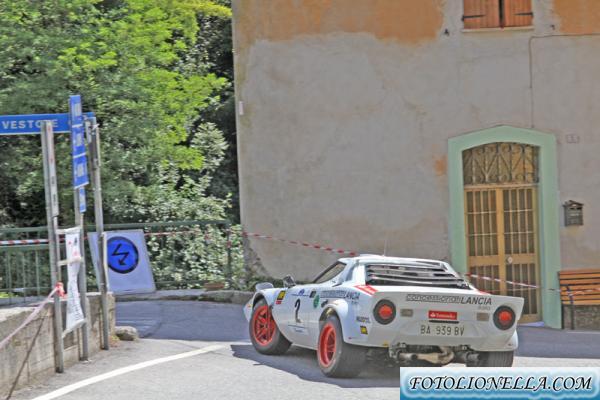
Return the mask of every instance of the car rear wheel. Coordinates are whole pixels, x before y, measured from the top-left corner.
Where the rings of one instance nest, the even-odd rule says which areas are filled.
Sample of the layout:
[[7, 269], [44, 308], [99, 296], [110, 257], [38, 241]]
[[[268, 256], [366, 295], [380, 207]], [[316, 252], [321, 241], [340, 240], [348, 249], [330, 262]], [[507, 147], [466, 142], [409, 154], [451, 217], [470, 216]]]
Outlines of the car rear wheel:
[[514, 351], [508, 351], [504, 352], [480, 352], [477, 361], [473, 363], [467, 364], [468, 367], [510, 367], [513, 365], [514, 355]]
[[254, 306], [250, 320], [249, 329], [250, 338], [255, 349], [262, 354], [273, 355], [280, 355], [285, 353], [290, 348], [291, 344], [280, 332], [273, 318], [270, 308], [264, 299], [260, 299]]
[[327, 318], [320, 331], [317, 353], [317, 358], [319, 366], [323, 373], [329, 377], [344, 378], [350, 378], [358, 375], [366, 358], [366, 348], [359, 346], [355, 346], [344, 342], [342, 330], [339, 319], [334, 314]]

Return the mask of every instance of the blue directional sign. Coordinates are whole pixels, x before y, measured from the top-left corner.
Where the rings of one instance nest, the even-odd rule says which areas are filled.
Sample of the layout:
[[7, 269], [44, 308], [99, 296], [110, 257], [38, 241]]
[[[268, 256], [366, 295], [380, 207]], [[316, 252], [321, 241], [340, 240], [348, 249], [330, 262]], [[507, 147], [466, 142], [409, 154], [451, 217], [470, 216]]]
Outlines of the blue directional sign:
[[85, 155], [86, 150], [85, 145], [82, 106], [80, 95], [70, 96], [69, 103], [71, 134], [72, 154], [73, 158]]
[[107, 260], [109, 268], [115, 272], [122, 274], [126, 274], [135, 270], [139, 263], [139, 252], [133, 241], [121, 236], [110, 237], [107, 243]]
[[[41, 125], [42, 121], [52, 121], [54, 133], [65, 133], [70, 132], [70, 121], [69, 114], [63, 113], [61, 114], [40, 114], [18, 115], [10, 115], [0, 116], [0, 135], [40, 134]], [[95, 117], [93, 112], [84, 114], [89, 118]]]
[[89, 184], [89, 179], [87, 165], [87, 156], [83, 155], [76, 158], [73, 158], [72, 162], [73, 176], [73, 188], [79, 188], [88, 184]]
[[54, 133], [63, 132], [69, 132], [70, 130], [68, 114], [33, 114], [29, 115], [16, 115], [0, 116], [0, 135], [29, 134], [40, 134], [41, 124], [44, 121], [52, 121]]

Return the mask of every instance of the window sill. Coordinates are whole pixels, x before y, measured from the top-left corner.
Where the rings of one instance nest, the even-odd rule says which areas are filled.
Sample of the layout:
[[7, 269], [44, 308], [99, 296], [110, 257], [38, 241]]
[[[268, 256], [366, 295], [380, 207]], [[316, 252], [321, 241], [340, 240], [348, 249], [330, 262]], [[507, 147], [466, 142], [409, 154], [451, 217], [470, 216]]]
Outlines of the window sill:
[[488, 32], [493, 32], [516, 31], [533, 31], [535, 26], [531, 25], [529, 26], [507, 27], [482, 28], [477, 28], [469, 29], [463, 28], [461, 31], [464, 33]]

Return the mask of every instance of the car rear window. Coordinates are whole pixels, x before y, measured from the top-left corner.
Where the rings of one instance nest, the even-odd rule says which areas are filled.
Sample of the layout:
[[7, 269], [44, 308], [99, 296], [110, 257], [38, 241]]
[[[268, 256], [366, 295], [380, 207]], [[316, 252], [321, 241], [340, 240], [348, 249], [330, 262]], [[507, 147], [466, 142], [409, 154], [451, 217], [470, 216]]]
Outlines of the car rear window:
[[445, 263], [427, 262], [420, 262], [401, 264], [368, 264], [365, 269], [366, 275], [365, 279], [367, 284], [372, 285], [411, 286], [438, 287], [468, 289], [469, 284], [454, 271], [446, 267]]

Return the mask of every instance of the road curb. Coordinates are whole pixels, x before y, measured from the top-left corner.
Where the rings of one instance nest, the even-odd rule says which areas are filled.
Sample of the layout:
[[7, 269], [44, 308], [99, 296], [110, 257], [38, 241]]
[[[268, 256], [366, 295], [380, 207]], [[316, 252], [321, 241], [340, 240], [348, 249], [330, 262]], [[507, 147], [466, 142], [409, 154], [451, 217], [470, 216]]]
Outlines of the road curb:
[[116, 302], [139, 301], [169, 300], [191, 301], [196, 300], [204, 291], [204, 289], [187, 289], [183, 290], [163, 290], [150, 293], [134, 294], [116, 295]]
[[201, 294], [198, 298], [198, 300], [203, 301], [219, 302], [224, 303], [240, 304], [244, 304], [248, 302], [252, 297], [254, 293], [249, 291], [227, 290], [219, 290], [217, 291], [207, 291]]
[[207, 291], [203, 289], [188, 289], [184, 290], [166, 290], [143, 294], [136, 294], [116, 295], [116, 302], [143, 301], [205, 301], [222, 303], [241, 304], [245, 304], [253, 296], [254, 292], [234, 290], [225, 290]]

